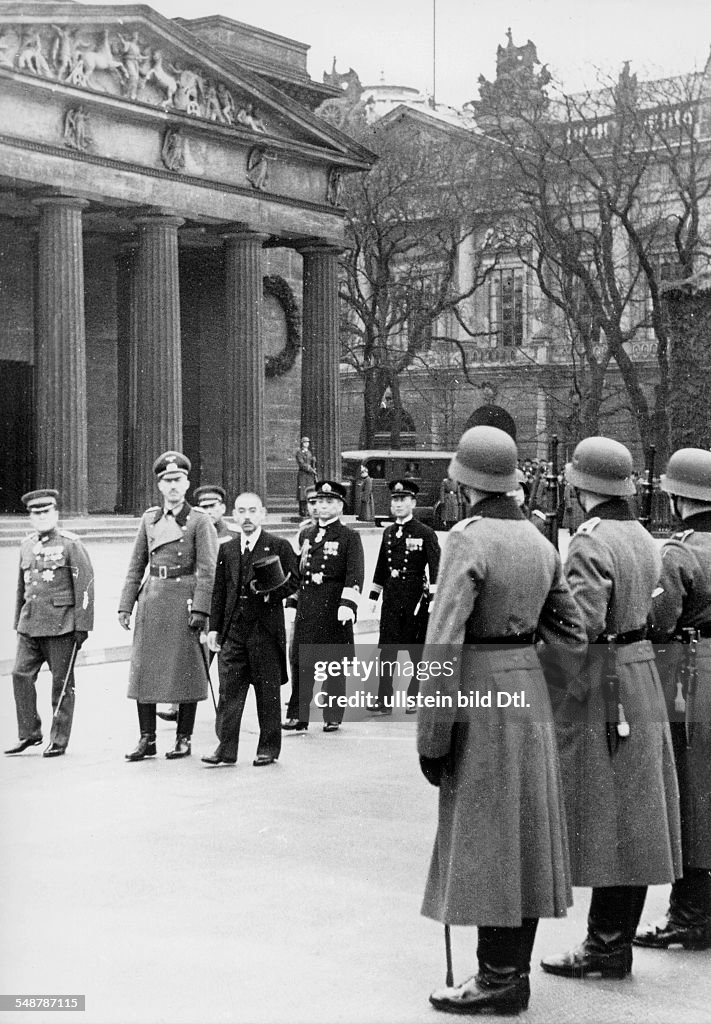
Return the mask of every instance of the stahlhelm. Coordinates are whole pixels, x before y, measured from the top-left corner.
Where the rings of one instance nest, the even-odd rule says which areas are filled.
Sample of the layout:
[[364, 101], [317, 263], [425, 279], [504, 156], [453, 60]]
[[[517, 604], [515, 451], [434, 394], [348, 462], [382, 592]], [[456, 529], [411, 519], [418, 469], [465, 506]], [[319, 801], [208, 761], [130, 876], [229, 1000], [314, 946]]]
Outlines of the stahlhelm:
[[697, 448], [684, 448], [675, 452], [669, 460], [665, 473], [660, 478], [661, 489], [670, 494], [695, 500], [706, 501], [711, 501], [711, 451]]
[[576, 446], [571, 463], [566, 464], [566, 479], [573, 487], [604, 495], [626, 497], [636, 494], [636, 488], [631, 478], [634, 468], [631, 454], [627, 448], [619, 442], [609, 438], [595, 436], [584, 439]]
[[467, 430], [460, 439], [456, 452], [450, 463], [448, 471], [450, 477], [460, 483], [484, 492], [504, 493], [518, 489], [517, 462], [518, 455], [516, 444], [508, 434], [498, 428], [489, 426], [476, 426]]

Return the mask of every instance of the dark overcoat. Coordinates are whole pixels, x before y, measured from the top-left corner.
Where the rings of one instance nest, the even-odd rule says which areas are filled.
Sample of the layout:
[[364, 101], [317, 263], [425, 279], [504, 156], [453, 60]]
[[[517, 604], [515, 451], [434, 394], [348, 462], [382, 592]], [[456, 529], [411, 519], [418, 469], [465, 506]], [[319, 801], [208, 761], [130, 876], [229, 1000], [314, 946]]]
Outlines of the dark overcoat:
[[[564, 781], [573, 885], [604, 887], [620, 885], [640, 886], [672, 882], [681, 872], [678, 789], [667, 712], [650, 640], [608, 646], [594, 641], [607, 634], [620, 638], [644, 629], [652, 603], [652, 596], [662, 568], [657, 543], [634, 518], [625, 500], [613, 499], [597, 506], [572, 538], [564, 572], [581, 611], [590, 645], [584, 670], [556, 712], [561, 763]], [[608, 722], [618, 720], [619, 708], [610, 709], [609, 680], [615, 680], [618, 691], [614, 704], [621, 704], [631, 735], [620, 739], [614, 724], [608, 733]]]
[[[276, 649], [281, 685], [285, 684], [288, 680], [286, 633], [283, 606], [283, 600], [299, 588], [298, 561], [293, 549], [287, 540], [262, 530], [254, 546], [245, 581], [242, 578], [241, 537], [237, 536], [221, 546], [218, 555], [210, 614], [210, 629], [217, 631], [219, 644], [223, 643], [233, 623], [241, 618], [247, 623], [259, 622], [259, 632], [265, 635], [265, 657], [272, 658]], [[254, 562], [274, 555], [279, 557], [286, 580], [283, 585], [266, 595], [258, 595], [248, 591], [242, 600], [243, 582], [248, 588], [254, 574]]]
[[370, 476], [360, 477], [358, 481], [358, 517], [360, 521], [371, 522], [375, 520], [375, 514], [373, 492], [373, 482]]
[[436, 591], [441, 550], [435, 531], [413, 517], [403, 524], [390, 524], [384, 532], [374, 574], [370, 597], [375, 600], [382, 592], [379, 645], [402, 645], [423, 643], [427, 626], [429, 599]]
[[60, 636], [76, 631], [90, 632], [93, 628], [94, 610], [94, 573], [87, 550], [77, 536], [69, 531], [57, 527], [48, 533], [41, 536], [35, 532], [23, 539], [21, 546], [14, 623], [14, 628], [20, 633], [34, 637]]
[[[175, 516], [164, 516], [162, 508], [150, 508], [142, 517], [119, 604], [119, 611], [130, 613], [136, 603], [134, 636], [129, 677], [128, 697], [144, 703], [167, 703], [206, 700], [208, 688], [207, 677], [197, 631], [188, 628], [188, 601], [194, 611], [209, 615], [218, 546], [217, 534], [211, 521], [205, 513], [185, 503]], [[161, 578], [150, 573], [162, 571], [172, 575]]]
[[[683, 861], [685, 867], [711, 869], [711, 513], [707, 512], [687, 518], [684, 524], [686, 529], [670, 538], [662, 547], [662, 574], [650, 614], [651, 637], [658, 645], [658, 663], [671, 723], [680, 793]], [[672, 638], [685, 639], [684, 628], [700, 629], [709, 635], [692, 646]], [[687, 672], [690, 667], [695, 677], [691, 683]], [[691, 657], [691, 666], [684, 664]]]
[[[433, 674], [420, 686], [421, 697], [450, 696], [454, 709], [422, 706], [418, 714], [418, 753], [431, 758], [449, 757], [449, 769], [444, 773], [439, 792], [439, 822], [422, 909], [423, 915], [454, 925], [519, 927], [524, 917], [562, 917], [572, 903], [562, 791], [551, 706], [538, 655], [532, 645], [493, 651], [485, 646], [487, 640], [537, 632], [559, 661], [559, 669], [571, 669], [584, 654], [585, 642], [580, 613], [565, 582], [558, 553], [524, 517], [512, 499], [492, 497], [474, 506], [475, 517], [461, 521], [451, 530], [444, 546], [437, 593], [431, 612], [423, 660], [431, 663], [454, 659], [452, 676]], [[491, 710], [469, 706], [457, 713], [458, 695], [492, 692], [494, 706]], [[509, 708], [496, 708], [499, 692], [525, 691], [527, 705], [513, 714]]]

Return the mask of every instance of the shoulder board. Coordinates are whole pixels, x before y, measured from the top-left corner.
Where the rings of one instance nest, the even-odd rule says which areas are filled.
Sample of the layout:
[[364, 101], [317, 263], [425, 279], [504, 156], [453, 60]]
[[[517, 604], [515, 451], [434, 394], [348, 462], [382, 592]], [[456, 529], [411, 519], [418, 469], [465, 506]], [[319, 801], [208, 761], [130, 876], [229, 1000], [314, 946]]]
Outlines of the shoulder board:
[[574, 536], [581, 535], [590, 535], [599, 524], [601, 521], [601, 517], [594, 517], [587, 520], [582, 523], [575, 532]]
[[683, 543], [687, 540], [686, 539], [694, 533], [694, 529], [688, 529], [686, 530], [677, 532], [671, 535], [669, 539]]
[[34, 543], [39, 539], [39, 535], [37, 531], [32, 531], [24, 535], [21, 542], [23, 544], [29, 542]]
[[451, 528], [450, 532], [464, 532], [471, 524], [481, 521], [484, 517], [482, 516], [474, 516], [459, 521]]
[[80, 540], [79, 535], [71, 531], [61, 528], [60, 527], [59, 532], [62, 537], [73, 540]]
[[151, 513], [153, 513], [157, 511], [162, 507], [160, 506], [152, 506], [145, 510], [144, 514]]

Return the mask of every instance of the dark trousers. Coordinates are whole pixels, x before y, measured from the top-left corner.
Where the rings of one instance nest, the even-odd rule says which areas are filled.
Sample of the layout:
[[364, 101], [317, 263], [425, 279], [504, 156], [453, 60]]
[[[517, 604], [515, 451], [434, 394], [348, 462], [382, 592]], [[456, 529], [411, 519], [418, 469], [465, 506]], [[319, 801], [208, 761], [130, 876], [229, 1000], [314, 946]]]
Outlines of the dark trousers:
[[538, 924], [538, 918], [524, 918], [520, 927], [478, 927], [478, 938], [477, 957], [480, 968], [509, 969], [516, 969], [517, 972], [526, 974], [530, 972], [531, 957]]
[[647, 886], [610, 886], [610, 887], [593, 887], [588, 917], [588, 940], [599, 952], [622, 946], [630, 946], [637, 930], [645, 901]]
[[[181, 702], [178, 706], [177, 735], [192, 737], [196, 716], [197, 702]], [[155, 735], [156, 729], [156, 704], [137, 702], [139, 725], [141, 734]]]
[[250, 684], [254, 687], [260, 732], [256, 755], [278, 758], [281, 747], [281, 721], [280, 708], [281, 660], [279, 647], [274, 639], [257, 626], [244, 640], [229, 636], [225, 639], [218, 657], [220, 685], [216, 727], [219, 744], [216, 753], [227, 759], [237, 759], [241, 721]]
[[[291, 694], [286, 713], [288, 718], [308, 723], [310, 719], [310, 705], [313, 698], [315, 683], [315, 668], [304, 661], [300, 663], [297, 646], [295, 644], [291, 660]], [[337, 698], [346, 696], [347, 689], [345, 676], [341, 674], [329, 677], [317, 687], [325, 696], [317, 699], [322, 706], [323, 722], [331, 722], [340, 724], [343, 720], [345, 708], [336, 703]], [[352, 649], [346, 656], [352, 656]]]
[[52, 707], [55, 712], [49, 742], [63, 749], [68, 745], [72, 724], [75, 700], [74, 673], [70, 674], [61, 704], [57, 707], [74, 648], [74, 633], [53, 637], [31, 637], [19, 632], [15, 665], [13, 669], [13, 686], [17, 717], [19, 739], [41, 738], [42, 732], [41, 721], [37, 711], [36, 679], [43, 664], [47, 663], [52, 675]]
[[[391, 663], [397, 662], [398, 651], [403, 650], [407, 651], [410, 660], [415, 667], [422, 657], [423, 645], [414, 643], [410, 645], [390, 646], [383, 646], [379, 647], [380, 677], [378, 693], [378, 700], [380, 704], [392, 707], [393, 691], [393, 668]], [[409, 680], [407, 691], [407, 697], [417, 698], [419, 690], [419, 683], [415, 670]], [[399, 666], [396, 671], [400, 671]]]
[[668, 915], [670, 921], [678, 927], [711, 927], [711, 873], [708, 869], [684, 867], [683, 877], [676, 880], [672, 885]]

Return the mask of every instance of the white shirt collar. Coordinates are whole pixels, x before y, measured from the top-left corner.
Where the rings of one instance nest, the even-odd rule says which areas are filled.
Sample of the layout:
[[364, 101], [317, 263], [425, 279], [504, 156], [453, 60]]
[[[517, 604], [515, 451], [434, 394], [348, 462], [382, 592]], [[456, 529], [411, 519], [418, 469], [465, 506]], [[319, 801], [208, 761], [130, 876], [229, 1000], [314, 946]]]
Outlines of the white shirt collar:
[[333, 523], [338, 521], [340, 517], [336, 516], [323, 523], [319, 520], [318, 524], [319, 528], [324, 529]]
[[401, 520], [396, 520], [396, 525], [400, 526], [404, 525], [413, 519], [413, 516], [411, 512], [405, 519]]
[[243, 533], [241, 538], [242, 542], [242, 553], [244, 553], [247, 549], [252, 552], [261, 534], [261, 527], [258, 527], [249, 537]]

